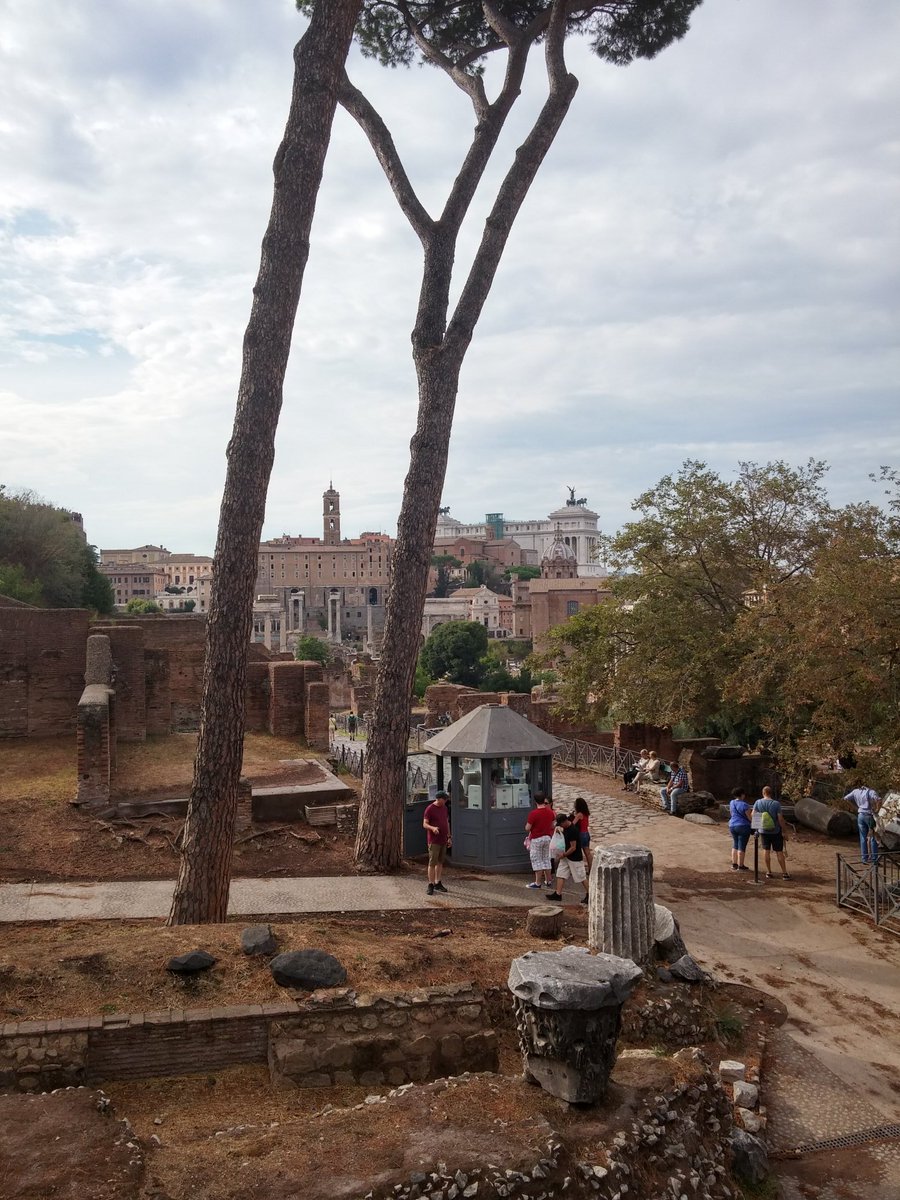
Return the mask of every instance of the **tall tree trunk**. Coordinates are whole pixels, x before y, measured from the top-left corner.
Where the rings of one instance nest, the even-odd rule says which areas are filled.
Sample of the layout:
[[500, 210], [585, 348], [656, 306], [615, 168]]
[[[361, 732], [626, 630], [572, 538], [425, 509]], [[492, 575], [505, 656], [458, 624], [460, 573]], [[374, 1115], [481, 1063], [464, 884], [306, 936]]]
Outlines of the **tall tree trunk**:
[[419, 412], [399, 520], [381, 659], [377, 678], [356, 845], [356, 863], [362, 870], [391, 871], [402, 861], [402, 819], [404, 814], [409, 714], [429, 566], [444, 479], [461, 367], [517, 214], [567, 112], [577, 88], [577, 80], [566, 71], [564, 60], [566, 8], [565, 0], [554, 0], [544, 48], [549, 86], [547, 99], [501, 184], [484, 227], [482, 239], [451, 320], [446, 321], [458, 230], [507, 112], [517, 95], [525, 60], [520, 51], [498, 104], [496, 124], [480, 121], [465, 165], [457, 178], [441, 220], [430, 224], [417, 207], [388, 136], [357, 94], [346, 88], [342, 99], [370, 137], [402, 206], [424, 244], [425, 256], [417, 316], [412, 338], [419, 393]]
[[291, 104], [284, 137], [274, 160], [274, 197], [243, 347], [243, 359], [233, 434], [227, 450], [228, 463], [215, 552], [213, 585], [208, 618], [199, 739], [179, 873], [169, 924], [224, 922], [227, 913], [238, 781], [242, 767], [246, 670], [260, 538], [293, 327], [309, 250], [309, 236], [345, 64], [361, 1], [357, 0], [317, 0], [308, 29], [294, 50], [295, 70]]
[[409, 729], [409, 716], [428, 573], [447, 460], [461, 363], [461, 359], [442, 350], [415, 355], [418, 380], [419, 404], [417, 430], [411, 442], [411, 461], [405, 484], [398, 535], [392, 559], [390, 589], [381, 660], [376, 683], [374, 706], [375, 720], [370, 729], [356, 850], [357, 864], [364, 869], [396, 870], [402, 859], [402, 826], [406, 789], [406, 757]]

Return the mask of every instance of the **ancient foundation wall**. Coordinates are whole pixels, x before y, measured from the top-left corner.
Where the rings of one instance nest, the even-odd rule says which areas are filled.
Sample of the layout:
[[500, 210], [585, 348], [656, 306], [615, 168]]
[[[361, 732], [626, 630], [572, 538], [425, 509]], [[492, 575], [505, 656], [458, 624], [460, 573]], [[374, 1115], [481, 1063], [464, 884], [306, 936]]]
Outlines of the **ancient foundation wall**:
[[[213, 1072], [234, 1065], [269, 1062], [281, 1083], [317, 1087], [315, 1080], [365, 1082], [400, 1079], [428, 1079], [465, 1070], [496, 1070], [497, 1056], [495, 1035], [487, 1026], [483, 996], [465, 984], [401, 994], [358, 996], [346, 990], [275, 1004], [5, 1023], [0, 1031], [0, 1087], [29, 1091], [110, 1080]], [[302, 1060], [299, 1046], [310, 1046], [316, 1066]]]
[[0, 738], [23, 736], [53, 736], [75, 732], [78, 700], [83, 689], [89, 616], [87, 610], [5, 607], [0, 610]]
[[270, 1032], [269, 1064], [273, 1082], [315, 1088], [355, 1082], [370, 1086], [421, 1082], [467, 1071], [497, 1070], [496, 1034], [487, 1027], [483, 996], [466, 985], [453, 987], [424, 989], [399, 995], [352, 997], [317, 1005], [312, 1001], [301, 1015], [273, 1020]]

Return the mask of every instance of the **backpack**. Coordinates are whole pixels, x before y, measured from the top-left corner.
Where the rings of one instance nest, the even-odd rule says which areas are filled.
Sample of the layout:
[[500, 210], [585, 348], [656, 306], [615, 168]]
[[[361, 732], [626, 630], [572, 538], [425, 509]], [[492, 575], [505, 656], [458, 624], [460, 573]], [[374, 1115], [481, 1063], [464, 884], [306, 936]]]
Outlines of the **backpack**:
[[761, 819], [760, 823], [762, 832], [767, 833], [774, 833], [778, 826], [771, 813], [767, 810], [761, 811]]

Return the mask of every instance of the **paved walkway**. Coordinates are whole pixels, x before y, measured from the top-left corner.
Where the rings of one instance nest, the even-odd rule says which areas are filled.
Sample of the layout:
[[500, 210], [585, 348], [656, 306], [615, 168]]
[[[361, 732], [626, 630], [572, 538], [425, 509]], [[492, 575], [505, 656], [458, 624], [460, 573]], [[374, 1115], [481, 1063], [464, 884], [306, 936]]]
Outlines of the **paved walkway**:
[[[354, 876], [232, 880], [228, 914], [239, 916], [269, 916], [313, 913], [412, 910], [422, 908], [529, 907], [541, 901], [538, 893], [525, 888], [527, 874], [478, 877], [476, 871], [449, 868], [444, 881], [449, 890], [447, 896], [427, 897], [423, 875], [379, 876]], [[173, 880], [126, 882], [40, 882], [0, 885], [0, 922], [36, 922], [60, 920], [161, 918], [168, 915], [174, 887]], [[570, 808], [576, 796], [583, 795], [592, 811], [591, 824], [594, 838], [626, 835], [662, 817], [632, 801], [605, 796], [564, 784], [555, 785], [554, 798], [557, 809]], [[579, 903], [583, 889], [567, 883], [565, 896], [568, 903]]]

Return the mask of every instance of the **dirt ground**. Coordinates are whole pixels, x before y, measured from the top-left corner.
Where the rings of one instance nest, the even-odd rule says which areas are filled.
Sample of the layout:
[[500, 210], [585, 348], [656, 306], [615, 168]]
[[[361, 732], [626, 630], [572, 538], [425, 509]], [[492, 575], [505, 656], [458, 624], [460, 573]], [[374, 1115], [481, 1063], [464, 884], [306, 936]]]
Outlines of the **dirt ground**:
[[[167, 928], [155, 921], [4, 925], [0, 959], [0, 1012], [8, 1019], [41, 1019], [92, 1014], [280, 1002], [286, 993], [273, 980], [264, 958], [245, 956], [240, 947], [240, 931], [247, 922], [233, 921], [223, 925]], [[272, 923], [282, 950], [325, 949], [337, 957], [348, 972], [348, 986], [367, 991], [471, 981], [484, 988], [505, 985], [511, 959], [534, 947], [534, 940], [525, 934], [521, 909], [460, 910], [376, 913], [350, 918], [314, 916]], [[218, 959], [217, 965], [194, 980], [184, 981], [164, 971], [169, 957], [197, 948], [205, 949]], [[573, 909], [567, 919], [567, 936], [582, 943], [586, 937], [586, 913]]]
[[[75, 750], [73, 737], [4, 742], [0, 761], [0, 882], [155, 879], [174, 878], [178, 869], [177, 837], [183, 822], [175, 817], [155, 816], [129, 822], [103, 820], [74, 808], [70, 803], [75, 793]], [[324, 876], [340, 874], [350, 869], [351, 841], [327, 826], [311, 832], [305, 824], [261, 823], [235, 843], [234, 873], [235, 877]], [[190, 790], [196, 734], [175, 734], [141, 743], [121, 743], [118, 749], [118, 765], [112, 799], [184, 797]], [[296, 760], [323, 760], [324, 756], [308, 750], [294, 739], [247, 733], [244, 748], [244, 774], [256, 786], [311, 782], [319, 773]], [[342, 775], [342, 782], [355, 790], [358, 781]]]

